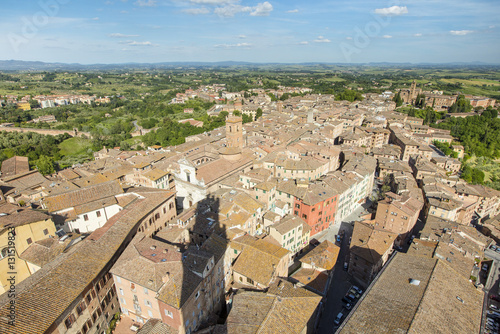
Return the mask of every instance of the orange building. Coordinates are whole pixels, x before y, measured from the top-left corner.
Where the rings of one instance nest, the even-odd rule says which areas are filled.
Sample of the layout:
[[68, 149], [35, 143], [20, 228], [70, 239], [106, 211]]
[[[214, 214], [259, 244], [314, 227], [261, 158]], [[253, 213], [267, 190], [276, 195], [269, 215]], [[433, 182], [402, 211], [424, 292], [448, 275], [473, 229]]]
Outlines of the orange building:
[[323, 185], [312, 184], [304, 195], [300, 197], [294, 197], [294, 202], [293, 211], [294, 215], [301, 217], [311, 228], [311, 236], [326, 229], [331, 224], [333, 224], [337, 207], [337, 194], [327, 187]]

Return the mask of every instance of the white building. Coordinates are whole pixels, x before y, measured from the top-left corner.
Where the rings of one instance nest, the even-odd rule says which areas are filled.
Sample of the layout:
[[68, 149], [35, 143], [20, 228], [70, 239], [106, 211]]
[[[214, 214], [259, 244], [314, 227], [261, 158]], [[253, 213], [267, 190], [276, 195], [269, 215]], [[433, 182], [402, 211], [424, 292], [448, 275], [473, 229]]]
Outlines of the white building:
[[68, 192], [47, 197], [42, 202], [42, 207], [46, 209], [53, 215], [56, 222], [63, 225], [63, 229], [67, 232], [71, 232], [84, 233], [91, 232], [103, 226], [109, 219], [120, 211], [127, 204], [138, 197], [130, 194], [125, 194], [118, 181], [111, 181], [92, 186], [75, 190]]
[[52, 100], [44, 100], [43, 102], [42, 100], [40, 104], [42, 108], [46, 108], [55, 107], [55, 102]]

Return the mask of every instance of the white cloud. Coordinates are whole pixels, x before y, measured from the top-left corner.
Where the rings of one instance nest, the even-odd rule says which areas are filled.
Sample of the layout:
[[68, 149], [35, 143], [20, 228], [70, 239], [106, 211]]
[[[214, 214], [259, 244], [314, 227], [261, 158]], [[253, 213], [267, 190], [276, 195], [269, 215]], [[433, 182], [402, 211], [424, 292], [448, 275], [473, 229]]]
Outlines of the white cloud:
[[238, 36], [238, 38], [243, 39], [247, 38], [247, 36], [242, 34]]
[[255, 7], [253, 7], [253, 11], [249, 14], [252, 16], [269, 16], [272, 10], [273, 10], [273, 6], [267, 1], [266, 2], [257, 4], [257, 6]]
[[422, 37], [422, 34], [421, 33], [417, 33], [412, 36], [416, 37]]
[[109, 37], [118, 38], [126, 38], [137, 37], [140, 35], [129, 35], [118, 33], [112, 33], [108, 35]]
[[380, 15], [389, 16], [396, 16], [406, 14], [408, 13], [408, 10], [406, 6], [393, 6], [391, 7], [385, 8], [375, 9], [375, 13]]
[[192, 8], [183, 10], [183, 12], [188, 14], [195, 15], [201, 15], [208, 14], [211, 12], [208, 8], [204, 7], [200, 7], [202, 8]]
[[346, 40], [352, 40], [354, 38], [350, 37], [346, 37]]
[[246, 12], [251, 12], [251, 7], [247, 7], [239, 5], [231, 5], [233, 4], [222, 7], [218, 7], [214, 9], [214, 13], [219, 16], [222, 17], [232, 17], [239, 13]]
[[153, 7], [157, 6], [157, 1], [155, 0], [137, 0], [134, 4], [140, 7]]
[[154, 44], [149, 41], [142, 42], [134, 41], [124, 41], [126, 42], [121, 42], [121, 44], [125, 44], [131, 46], [157, 46], [157, 44]]
[[239, 0], [189, 0], [189, 2], [196, 4], [218, 5], [222, 5], [233, 4], [239, 2]]
[[490, 24], [489, 29], [492, 29], [496, 27], [495, 25], [491, 25]]
[[383, 38], [388, 39], [392, 38], [394, 36], [388, 35], [384, 35]]
[[218, 44], [213, 47], [220, 48], [248, 48], [252, 46], [251, 44], [247, 43], [239, 43], [235, 44]]
[[318, 38], [313, 41], [316, 43], [328, 43], [332, 42], [330, 40], [325, 38], [322, 36], [318, 36]]
[[471, 30], [461, 30], [457, 31], [453, 30], [449, 33], [453, 35], [457, 35], [461, 36], [469, 34], [475, 32]]
[[268, 16], [273, 9], [273, 6], [268, 2], [259, 3], [255, 6], [252, 7], [248, 6], [243, 6], [238, 4], [232, 3], [236, 1], [230, 0], [191, 0], [191, 2], [198, 1], [196, 2], [212, 5], [216, 5], [220, 4], [224, 6], [214, 8], [213, 13], [221, 17], [232, 17], [240, 13], [248, 13], [252, 16]]
[[301, 45], [307, 45], [310, 43], [307, 41], [302, 41], [298, 43]]
[[99, 17], [95, 17], [90, 20], [97, 21], [99, 20]]
[[300, 11], [298, 9], [295, 9], [286, 11], [288, 13], [297, 13]]

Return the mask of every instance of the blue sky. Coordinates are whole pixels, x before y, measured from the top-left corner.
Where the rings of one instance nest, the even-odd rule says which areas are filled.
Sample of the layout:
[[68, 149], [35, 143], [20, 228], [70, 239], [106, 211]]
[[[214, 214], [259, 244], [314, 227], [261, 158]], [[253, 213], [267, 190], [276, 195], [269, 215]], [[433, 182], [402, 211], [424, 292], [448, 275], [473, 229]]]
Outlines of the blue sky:
[[3, 0], [0, 27], [0, 59], [32, 60], [86, 64], [101, 63], [193, 61], [307, 62], [474, 62], [500, 63], [500, 0], [394, 0], [390, 1], [368, 0], [309, 1], [287, 0], [73, 0]]

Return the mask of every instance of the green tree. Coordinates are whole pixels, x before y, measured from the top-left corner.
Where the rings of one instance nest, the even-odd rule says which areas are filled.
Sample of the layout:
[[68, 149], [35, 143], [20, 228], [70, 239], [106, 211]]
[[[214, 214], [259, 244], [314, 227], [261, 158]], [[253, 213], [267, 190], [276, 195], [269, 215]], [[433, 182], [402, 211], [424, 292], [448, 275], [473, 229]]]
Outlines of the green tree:
[[290, 96], [290, 94], [288, 93], [284, 93], [280, 98], [281, 101], [283, 101], [287, 100]]
[[55, 169], [54, 166], [54, 162], [51, 158], [44, 155], [41, 155], [37, 161], [36, 166], [38, 170], [42, 175], [46, 175], [54, 173]]
[[277, 101], [278, 100], [274, 94], [270, 93], [268, 93], [268, 95], [271, 99], [271, 101]]
[[251, 115], [243, 114], [242, 117], [242, 122], [243, 124], [248, 123], [253, 121]]
[[258, 108], [256, 112], [255, 119], [256, 120], [261, 117], [262, 117], [263, 112], [261, 108]]
[[426, 97], [425, 94], [418, 94], [415, 100], [415, 101], [414, 105], [418, 108], [423, 109], [425, 106], [425, 101]]
[[361, 93], [357, 91], [347, 89], [335, 96], [335, 100], [342, 100], [352, 102], [357, 101], [361, 101], [364, 99]]
[[120, 144], [120, 150], [125, 151], [127, 151], [131, 149], [131, 146], [129, 142], [127, 141], [121, 141]]
[[396, 107], [400, 107], [403, 103], [403, 99], [401, 97], [400, 92], [396, 92], [398, 93], [393, 97], [393, 101], [396, 102]]
[[415, 108], [412, 106], [411, 106], [408, 112], [408, 116], [413, 117], [417, 116], [416, 115]]
[[467, 113], [471, 111], [472, 107], [469, 100], [465, 98], [465, 96], [460, 94], [457, 98], [456, 102], [451, 105], [448, 111], [450, 113]]

